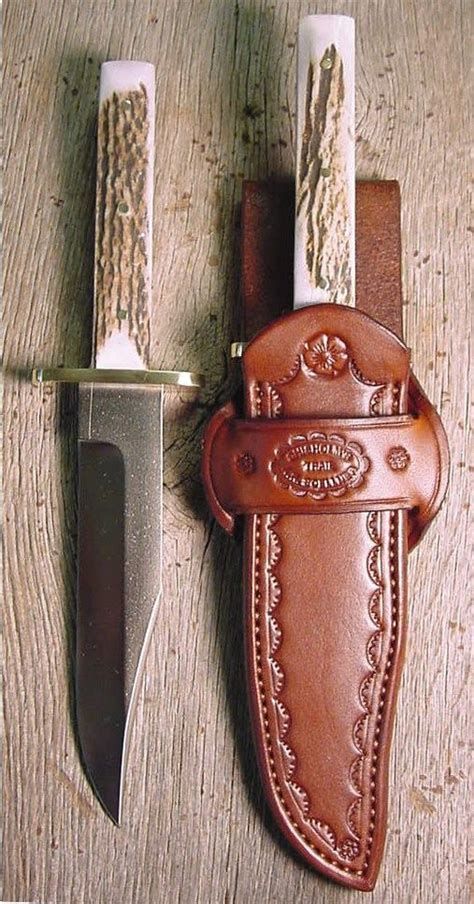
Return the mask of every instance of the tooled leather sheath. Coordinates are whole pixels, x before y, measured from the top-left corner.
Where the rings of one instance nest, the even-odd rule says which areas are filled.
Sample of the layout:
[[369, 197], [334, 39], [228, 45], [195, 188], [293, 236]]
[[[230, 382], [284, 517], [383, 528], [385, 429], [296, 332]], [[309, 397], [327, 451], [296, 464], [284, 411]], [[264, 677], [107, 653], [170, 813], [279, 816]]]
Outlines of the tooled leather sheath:
[[[261, 771], [274, 815], [301, 854], [328, 875], [359, 888], [371, 888], [378, 869], [385, 830], [389, 740], [404, 643], [405, 607], [406, 511], [379, 511], [366, 506], [359, 512], [329, 514], [255, 515], [245, 517], [246, 619], [247, 664], [253, 723]], [[247, 417], [349, 418], [399, 414], [407, 411], [408, 353], [393, 335], [363, 317], [348, 309], [319, 305], [290, 315], [294, 326], [291, 334], [284, 319], [263, 331], [246, 349], [243, 363]], [[336, 458], [334, 434], [308, 434], [293, 442], [294, 457], [274, 475], [287, 473], [289, 494], [310, 492], [338, 500], [348, 493], [356, 501], [357, 487], [331, 486], [335, 469], [342, 479], [349, 470], [342, 458]], [[366, 460], [360, 468], [361, 485], [364, 467], [373, 468], [376, 463]], [[338, 435], [346, 445], [351, 441], [350, 433]], [[275, 461], [284, 454], [284, 447], [275, 451]], [[325, 369], [330, 359], [334, 364], [330, 373]]]
[[[231, 531], [235, 515], [243, 515], [245, 526], [244, 580], [246, 653], [249, 699], [259, 766], [269, 804], [285, 836], [306, 861], [325, 875], [354, 889], [371, 890], [375, 883], [384, 846], [390, 740], [405, 643], [406, 555], [440, 505], [446, 485], [441, 471], [447, 457], [444, 434], [435, 413], [409, 374], [409, 353], [400, 338], [401, 312], [398, 188], [395, 183], [369, 183], [357, 192], [358, 246], [357, 310], [338, 305], [316, 305], [277, 317], [288, 298], [278, 278], [282, 260], [259, 252], [271, 246], [275, 204], [271, 193], [259, 183], [248, 183], [243, 196], [243, 290], [247, 330], [260, 329], [243, 354], [244, 420], [238, 421], [232, 403], [213, 416], [205, 437], [203, 472], [209, 503], [220, 523]], [[263, 328], [258, 298], [267, 314], [278, 318]], [[423, 422], [405, 415], [423, 409]], [[391, 329], [375, 321], [379, 297], [379, 316]], [[251, 424], [261, 423], [259, 439]]]

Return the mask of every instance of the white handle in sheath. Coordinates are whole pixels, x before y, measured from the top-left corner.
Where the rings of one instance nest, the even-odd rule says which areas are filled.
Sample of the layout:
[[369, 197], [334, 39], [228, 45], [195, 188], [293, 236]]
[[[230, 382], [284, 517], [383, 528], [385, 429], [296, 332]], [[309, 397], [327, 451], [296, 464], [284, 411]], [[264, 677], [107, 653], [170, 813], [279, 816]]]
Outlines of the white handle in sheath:
[[300, 24], [298, 40], [297, 89], [296, 192], [294, 287], [294, 307], [323, 302], [334, 302], [355, 305], [355, 44], [354, 19], [345, 16], [315, 15], [306, 17]]

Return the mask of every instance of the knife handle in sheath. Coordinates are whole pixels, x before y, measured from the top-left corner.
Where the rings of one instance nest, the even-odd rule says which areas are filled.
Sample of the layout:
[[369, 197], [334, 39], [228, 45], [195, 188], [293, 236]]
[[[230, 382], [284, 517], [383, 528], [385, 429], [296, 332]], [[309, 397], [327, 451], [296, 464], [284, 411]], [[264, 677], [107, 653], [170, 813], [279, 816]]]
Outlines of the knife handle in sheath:
[[278, 316], [289, 302], [287, 262], [280, 247], [291, 247], [291, 205], [282, 193], [261, 183], [246, 183], [243, 198], [243, 295], [247, 329], [260, 328], [243, 352], [244, 410], [230, 402], [211, 418], [204, 440], [203, 477], [210, 509], [224, 528], [232, 532], [237, 515], [244, 518], [244, 602], [248, 692], [255, 744], [262, 780], [273, 815], [289, 842], [310, 865], [337, 882], [354, 889], [373, 889], [383, 851], [386, 826], [389, 752], [396, 698], [402, 667], [406, 625], [406, 556], [439, 508], [446, 490], [448, 450], [440, 419], [410, 374], [409, 353], [401, 338], [401, 305], [399, 195], [396, 183], [358, 184], [356, 199], [357, 308], [322, 303]]
[[132, 61], [112, 61], [102, 64], [99, 98], [95, 249], [95, 360], [91, 365], [100, 368], [146, 369], [149, 362], [152, 250], [154, 114], [154, 66], [148, 63]]

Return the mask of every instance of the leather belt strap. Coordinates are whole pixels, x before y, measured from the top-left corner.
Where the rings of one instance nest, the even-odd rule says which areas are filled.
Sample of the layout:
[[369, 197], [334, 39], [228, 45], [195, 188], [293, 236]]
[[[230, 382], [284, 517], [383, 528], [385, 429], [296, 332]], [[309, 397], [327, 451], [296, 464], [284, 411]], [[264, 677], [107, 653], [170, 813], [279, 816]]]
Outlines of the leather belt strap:
[[356, 302], [357, 308], [377, 320], [403, 339], [401, 264], [400, 191], [398, 181], [356, 181], [356, 250], [357, 258], [356, 281]]
[[[243, 336], [248, 340], [287, 311], [292, 294], [294, 204], [294, 186], [292, 182], [276, 183], [249, 180], [243, 183], [241, 219], [242, 231], [241, 246], [242, 250], [241, 277]], [[401, 263], [401, 211], [399, 183], [395, 180], [373, 181], [356, 181], [356, 307], [403, 338]], [[445, 433], [439, 416], [411, 373], [408, 390], [408, 410], [416, 414], [423, 412], [436, 438], [440, 463], [440, 480], [437, 492], [430, 507], [421, 512], [415, 509], [408, 517], [408, 551], [413, 549], [438, 511], [446, 492], [449, 458]], [[213, 510], [217, 518], [217, 505]]]
[[[389, 748], [405, 640], [407, 544], [414, 545], [441, 503], [446, 485], [447, 448], [440, 421], [409, 371], [409, 352], [401, 340], [400, 219], [399, 189], [396, 183], [358, 183], [356, 195], [356, 310], [338, 305], [316, 305], [286, 314], [291, 294], [292, 203], [288, 191], [261, 183], [245, 183], [242, 204], [242, 287], [246, 336], [251, 338], [242, 358], [244, 393], [243, 411], [230, 403], [214, 415], [204, 437], [203, 477], [210, 508], [226, 529], [233, 530], [234, 515], [243, 511], [245, 622], [248, 693], [257, 755], [268, 802], [284, 835], [309, 864], [340, 884], [367, 891], [375, 884], [383, 849], [386, 826]], [[401, 500], [416, 507], [408, 512]]]

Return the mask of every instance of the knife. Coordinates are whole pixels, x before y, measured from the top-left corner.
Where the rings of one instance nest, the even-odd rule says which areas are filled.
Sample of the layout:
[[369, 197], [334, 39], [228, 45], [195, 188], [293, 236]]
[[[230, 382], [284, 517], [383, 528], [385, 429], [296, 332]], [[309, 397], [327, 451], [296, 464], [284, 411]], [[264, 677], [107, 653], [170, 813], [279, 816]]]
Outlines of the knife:
[[151, 298], [154, 129], [154, 65], [141, 61], [113, 61], [102, 64], [99, 95], [95, 239], [94, 319], [93, 355], [90, 368], [35, 368], [32, 381], [39, 386], [49, 382], [79, 383], [78, 589], [77, 593], [76, 706], [79, 738], [85, 769], [103, 807], [113, 821], [120, 825], [130, 729], [145, 658], [162, 589], [162, 490], [163, 388], [198, 388], [204, 384], [200, 374], [184, 371], [149, 370]]
[[[210, 509], [222, 527], [232, 534], [237, 516], [243, 520], [244, 631], [248, 698], [256, 753], [265, 794], [275, 820], [288, 842], [311, 867], [348, 888], [368, 891], [374, 888], [382, 856], [387, 822], [388, 768], [394, 713], [403, 660], [406, 625], [406, 552], [413, 548], [440, 507], [446, 490], [448, 457], [446, 439], [440, 420], [409, 371], [409, 351], [401, 339], [400, 231], [398, 186], [393, 182], [363, 183], [357, 187], [357, 225], [354, 216], [354, 21], [347, 16], [310, 16], [300, 23], [298, 61], [293, 311], [288, 312], [287, 274], [280, 262], [289, 231], [286, 217], [290, 208], [276, 187], [258, 182], [244, 183], [242, 202], [242, 294], [248, 343], [234, 343], [230, 353], [242, 359], [243, 395], [219, 409], [207, 424], [203, 447], [202, 474]], [[359, 270], [355, 294], [355, 250]]]

